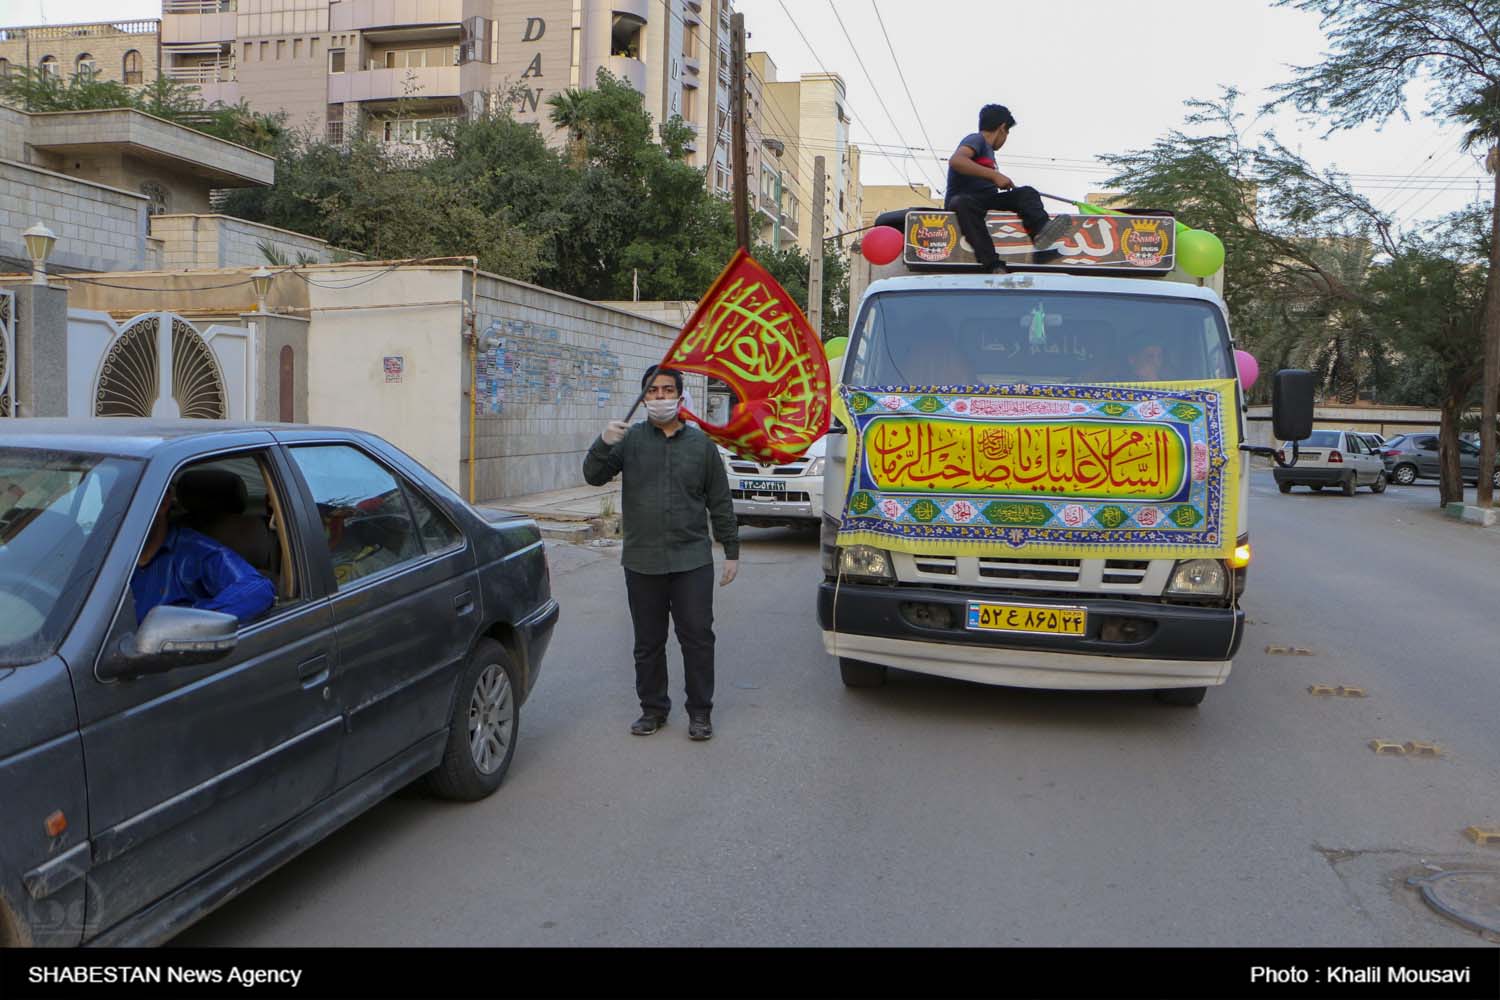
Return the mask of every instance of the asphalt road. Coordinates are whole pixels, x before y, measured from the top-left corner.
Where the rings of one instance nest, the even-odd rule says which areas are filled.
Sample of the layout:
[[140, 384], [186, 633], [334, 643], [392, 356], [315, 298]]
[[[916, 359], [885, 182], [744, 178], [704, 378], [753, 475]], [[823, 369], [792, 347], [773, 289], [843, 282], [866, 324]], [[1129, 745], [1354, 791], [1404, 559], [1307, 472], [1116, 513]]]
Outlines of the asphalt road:
[[[1267, 471], [1252, 483], [1254, 562], [1245, 603], [1251, 623], [1230, 680], [1196, 709], [1168, 708], [1143, 695], [1007, 690], [900, 673], [880, 690], [844, 690], [815, 628], [816, 537], [792, 532], [747, 530], [739, 581], [719, 592], [716, 739], [688, 742], [673, 643], [674, 718], [652, 738], [628, 736], [634, 705], [628, 620], [617, 549], [559, 546], [550, 554], [563, 617], [536, 691], [522, 713], [521, 740], [507, 784], [487, 802], [440, 804], [410, 790], [381, 805], [180, 936], [179, 945], [1331, 945], [1488, 945], [1430, 911], [1404, 883], [1407, 876], [1458, 866], [1500, 871], [1500, 848], [1476, 846], [1460, 835], [1467, 825], [1500, 826], [1500, 532], [1444, 520], [1428, 484], [1345, 498], [1334, 493], [1278, 495]], [[1444, 750], [1439, 760], [1376, 755], [1371, 739], [1432, 741]], [[1366, 699], [1313, 697], [1313, 683], [1362, 686]], [[1271, 655], [1267, 646], [1303, 646], [1311, 655]]]

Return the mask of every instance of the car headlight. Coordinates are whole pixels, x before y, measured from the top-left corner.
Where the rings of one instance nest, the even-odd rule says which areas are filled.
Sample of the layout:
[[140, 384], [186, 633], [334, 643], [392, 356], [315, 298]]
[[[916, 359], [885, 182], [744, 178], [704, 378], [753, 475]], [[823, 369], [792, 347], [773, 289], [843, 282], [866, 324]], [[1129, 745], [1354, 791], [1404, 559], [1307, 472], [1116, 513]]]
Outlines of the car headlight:
[[1212, 597], [1220, 597], [1226, 593], [1228, 577], [1222, 561], [1213, 559], [1194, 559], [1179, 562], [1175, 568], [1167, 588], [1167, 593], [1173, 595]]
[[806, 476], [821, 476], [825, 468], [825, 457], [821, 456], [814, 459], [806, 468], [802, 474]]
[[883, 580], [895, 579], [889, 553], [882, 549], [865, 545], [852, 545], [839, 550], [839, 570], [844, 577]]

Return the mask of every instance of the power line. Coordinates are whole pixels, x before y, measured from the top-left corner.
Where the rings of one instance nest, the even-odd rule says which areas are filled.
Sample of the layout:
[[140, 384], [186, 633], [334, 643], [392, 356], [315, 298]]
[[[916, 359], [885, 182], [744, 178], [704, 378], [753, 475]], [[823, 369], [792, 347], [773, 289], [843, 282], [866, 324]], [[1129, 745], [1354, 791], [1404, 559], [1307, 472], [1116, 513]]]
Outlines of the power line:
[[[889, 109], [880, 93], [880, 88], [876, 85], [843, 20], [832, 0], [828, 0], [829, 6], [858, 64], [878, 102], [896, 134], [898, 140], [905, 146], [906, 141]], [[911, 185], [909, 175], [903, 174], [909, 186]], [[930, 181], [923, 169], [924, 180]], [[933, 183], [933, 187], [939, 186]]]
[[[935, 146], [926, 130], [924, 119], [917, 107], [905, 77], [900, 60], [895, 51], [878, 6], [877, 0], [870, 0], [897, 72], [922, 134], [930, 150]], [[946, 193], [940, 188], [936, 188], [940, 197]]]

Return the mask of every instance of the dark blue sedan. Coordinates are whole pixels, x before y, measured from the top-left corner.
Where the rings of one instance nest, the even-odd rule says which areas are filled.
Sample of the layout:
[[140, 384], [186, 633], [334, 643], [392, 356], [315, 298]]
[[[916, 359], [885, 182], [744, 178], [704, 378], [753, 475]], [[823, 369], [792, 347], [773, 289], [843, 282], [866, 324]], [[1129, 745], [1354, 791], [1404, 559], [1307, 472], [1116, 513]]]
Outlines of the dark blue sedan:
[[[539, 531], [531, 520], [479, 513], [412, 459], [376, 436], [302, 426], [97, 419], [5, 421], [0, 432], [0, 945], [150, 944], [162, 941], [416, 778], [444, 797], [475, 800], [497, 789], [513, 758], [520, 716], [558, 617]], [[163, 550], [179, 563], [168, 573], [156, 566]]]

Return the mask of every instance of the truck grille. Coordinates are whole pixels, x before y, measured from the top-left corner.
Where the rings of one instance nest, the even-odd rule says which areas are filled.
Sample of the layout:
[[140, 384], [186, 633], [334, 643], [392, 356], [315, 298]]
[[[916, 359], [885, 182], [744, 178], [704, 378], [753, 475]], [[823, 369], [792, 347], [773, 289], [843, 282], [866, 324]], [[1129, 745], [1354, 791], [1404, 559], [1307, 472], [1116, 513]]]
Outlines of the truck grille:
[[730, 491], [732, 499], [743, 500], [758, 500], [762, 502], [770, 501], [796, 503], [810, 503], [810, 496], [807, 492], [792, 491], [782, 494], [764, 494], [734, 489]]
[[904, 582], [979, 588], [1067, 591], [1073, 593], [1089, 593], [1159, 595], [1163, 590], [1172, 566], [1172, 560], [1085, 559], [1081, 560], [949, 556], [930, 554], [909, 554], [896, 552], [893, 556], [897, 578]]

